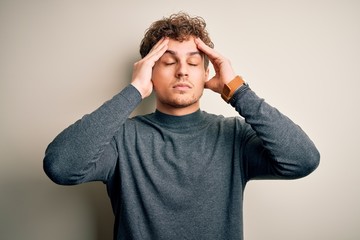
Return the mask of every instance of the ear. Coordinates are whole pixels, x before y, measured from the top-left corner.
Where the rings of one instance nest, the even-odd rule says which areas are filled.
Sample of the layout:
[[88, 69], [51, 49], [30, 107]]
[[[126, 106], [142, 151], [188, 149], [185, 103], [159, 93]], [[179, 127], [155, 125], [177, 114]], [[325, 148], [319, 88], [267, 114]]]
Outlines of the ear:
[[208, 66], [207, 69], [205, 71], [205, 81], [206, 83], [209, 79], [209, 76], [210, 70]]

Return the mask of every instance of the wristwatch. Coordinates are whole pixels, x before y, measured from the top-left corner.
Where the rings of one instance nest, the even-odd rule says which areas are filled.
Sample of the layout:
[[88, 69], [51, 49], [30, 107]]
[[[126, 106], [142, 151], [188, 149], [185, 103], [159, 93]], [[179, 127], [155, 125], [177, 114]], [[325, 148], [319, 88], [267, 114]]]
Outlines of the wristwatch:
[[221, 96], [224, 100], [228, 103], [231, 99], [236, 90], [244, 84], [245, 84], [245, 82], [240, 76], [236, 76], [235, 78], [228, 83], [226, 84], [224, 84], [223, 90]]

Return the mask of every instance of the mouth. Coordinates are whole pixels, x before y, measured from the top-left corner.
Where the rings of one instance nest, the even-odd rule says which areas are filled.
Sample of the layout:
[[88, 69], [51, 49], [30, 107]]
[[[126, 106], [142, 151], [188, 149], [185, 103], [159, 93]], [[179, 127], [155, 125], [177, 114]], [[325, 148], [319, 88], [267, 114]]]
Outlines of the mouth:
[[177, 83], [179, 84], [175, 84], [173, 87], [173, 89], [181, 91], [185, 91], [191, 89], [191, 86], [189, 84], [183, 83]]

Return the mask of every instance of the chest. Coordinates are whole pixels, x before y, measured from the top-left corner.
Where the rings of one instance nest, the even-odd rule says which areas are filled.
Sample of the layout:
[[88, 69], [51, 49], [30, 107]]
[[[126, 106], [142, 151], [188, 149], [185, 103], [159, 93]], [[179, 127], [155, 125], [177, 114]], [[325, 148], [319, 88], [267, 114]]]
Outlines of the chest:
[[119, 147], [120, 151], [120, 159], [124, 168], [134, 171], [142, 177], [147, 176], [155, 176], [156, 178], [167, 179], [167, 181], [173, 181], [187, 183], [206, 181], [209, 176], [216, 174], [230, 172], [234, 159], [234, 136], [217, 126], [213, 126], [205, 129], [200, 129], [197, 131], [173, 131], [154, 128], [149, 129], [139, 128], [135, 130], [131, 135], [130, 132], [124, 140], [126, 143]]
[[[139, 129], [131, 134], [123, 134], [123, 143], [118, 145], [119, 153], [119, 167], [120, 185], [123, 198], [128, 199], [132, 202], [137, 202], [141, 205], [151, 203], [150, 209], [156, 208], [167, 213], [171, 209], [180, 209], [186, 211], [195, 211], [210, 202], [227, 202], [219, 199], [226, 198], [234, 187], [234, 183], [240, 184], [240, 168], [235, 145], [234, 136], [227, 134], [220, 128], [210, 128], [192, 132], [173, 132], [155, 128], [149, 129]], [[236, 186], [237, 192], [243, 188]]]

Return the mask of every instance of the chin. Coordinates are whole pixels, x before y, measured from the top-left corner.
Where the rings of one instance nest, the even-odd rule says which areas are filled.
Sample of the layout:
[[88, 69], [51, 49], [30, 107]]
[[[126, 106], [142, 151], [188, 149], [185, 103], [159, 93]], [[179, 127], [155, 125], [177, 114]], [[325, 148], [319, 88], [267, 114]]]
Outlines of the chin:
[[169, 102], [169, 106], [170, 105], [176, 108], [183, 108], [191, 106], [195, 104], [198, 104], [199, 100], [199, 98], [188, 98], [184, 99], [178, 98], [177, 99], [173, 99], [175, 100]]

